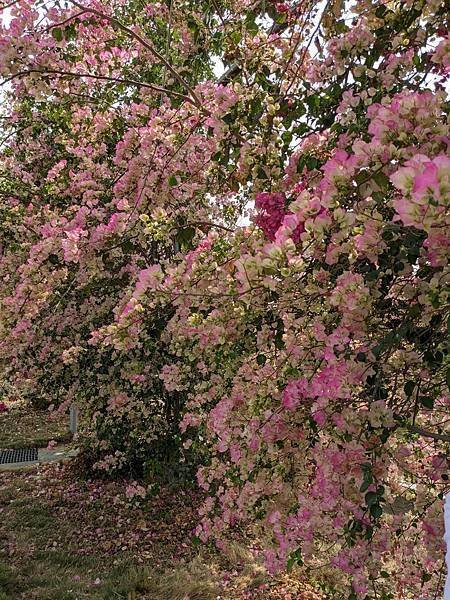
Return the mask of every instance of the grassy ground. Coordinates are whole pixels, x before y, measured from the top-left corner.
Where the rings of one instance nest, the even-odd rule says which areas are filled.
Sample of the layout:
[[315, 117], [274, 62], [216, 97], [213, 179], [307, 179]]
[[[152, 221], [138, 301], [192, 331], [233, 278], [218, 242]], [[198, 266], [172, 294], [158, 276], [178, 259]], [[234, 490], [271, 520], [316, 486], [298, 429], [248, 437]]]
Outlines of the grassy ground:
[[45, 410], [38, 410], [26, 405], [22, 402], [16, 402], [12, 403], [6, 402], [8, 410], [4, 412], [0, 412], [0, 448], [14, 448], [34, 446], [39, 447], [45, 447], [51, 439], [57, 442], [64, 442], [70, 440], [69, 423], [69, 419], [67, 414], [51, 413]]
[[82, 600], [147, 599], [156, 600], [277, 599], [319, 600], [319, 596], [301, 578], [290, 576], [272, 579], [267, 576], [258, 561], [246, 547], [244, 538], [231, 542], [225, 554], [220, 555], [210, 547], [198, 546], [191, 534], [199, 499], [196, 492], [162, 489], [139, 506], [131, 504], [125, 497], [125, 482], [82, 481], [71, 467], [52, 464], [29, 471], [0, 473], [0, 600]]
[[[73, 465], [46, 464], [22, 471], [0, 472], [0, 600], [242, 600], [246, 599], [271, 600], [321, 600], [319, 596], [299, 573], [274, 579], [268, 577], [243, 534], [237, 535], [220, 554], [213, 548], [198, 544], [192, 534], [200, 498], [195, 490], [162, 488], [139, 504], [126, 498], [127, 481], [86, 480]], [[28, 445], [46, 446], [50, 439], [67, 439], [67, 418], [49, 419], [49, 414], [17, 406], [0, 415], [0, 448]]]

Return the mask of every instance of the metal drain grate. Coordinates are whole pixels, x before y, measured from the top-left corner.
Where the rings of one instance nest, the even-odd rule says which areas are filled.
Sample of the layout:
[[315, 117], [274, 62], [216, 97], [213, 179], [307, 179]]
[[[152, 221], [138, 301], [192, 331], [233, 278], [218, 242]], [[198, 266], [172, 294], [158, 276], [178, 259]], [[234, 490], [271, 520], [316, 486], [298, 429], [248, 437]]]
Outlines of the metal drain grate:
[[4, 450], [0, 450], [0, 464], [18, 463], [23, 462], [38, 461], [38, 450], [35, 448], [20, 448], [18, 449]]

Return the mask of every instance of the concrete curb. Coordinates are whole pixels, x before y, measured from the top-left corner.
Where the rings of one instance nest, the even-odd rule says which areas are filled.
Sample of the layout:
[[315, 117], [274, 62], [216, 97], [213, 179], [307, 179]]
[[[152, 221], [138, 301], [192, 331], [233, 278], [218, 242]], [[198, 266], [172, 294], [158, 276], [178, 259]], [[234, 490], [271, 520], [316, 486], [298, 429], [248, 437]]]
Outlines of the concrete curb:
[[62, 446], [52, 449], [44, 448], [38, 449], [38, 460], [34, 461], [11, 463], [0, 465], [0, 472], [31, 469], [42, 464], [46, 464], [56, 462], [62, 462], [64, 463], [69, 461], [76, 456], [79, 452], [77, 448], [69, 448]]

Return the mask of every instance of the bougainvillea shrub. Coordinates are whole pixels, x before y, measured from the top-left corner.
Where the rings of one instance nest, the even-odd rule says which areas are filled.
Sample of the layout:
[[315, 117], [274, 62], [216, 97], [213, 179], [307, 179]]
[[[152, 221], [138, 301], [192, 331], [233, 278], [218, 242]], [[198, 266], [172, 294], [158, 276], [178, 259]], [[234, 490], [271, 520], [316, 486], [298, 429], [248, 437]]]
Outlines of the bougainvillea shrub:
[[299, 564], [325, 575], [324, 585], [331, 598], [438, 598], [444, 577], [442, 498], [448, 484], [449, 449], [448, 284], [450, 170], [447, 80], [449, 71], [448, 11], [443, 1], [255, 2], [244, 0], [187, 3], [93, 2], [40, 6], [33, 2], [16, 2], [2, 29], [0, 71], [5, 81], [4, 142], [0, 164], [2, 274], [0, 355], [4, 373], [27, 393], [50, 403], [78, 402], [91, 417], [90, 445], [94, 467], [110, 472], [118, 469], [147, 470], [169, 445], [181, 463], [189, 454], [204, 459], [196, 478], [206, 495], [197, 530], [198, 538], [222, 544], [230, 528], [252, 521], [261, 530], [267, 567], [272, 573]]

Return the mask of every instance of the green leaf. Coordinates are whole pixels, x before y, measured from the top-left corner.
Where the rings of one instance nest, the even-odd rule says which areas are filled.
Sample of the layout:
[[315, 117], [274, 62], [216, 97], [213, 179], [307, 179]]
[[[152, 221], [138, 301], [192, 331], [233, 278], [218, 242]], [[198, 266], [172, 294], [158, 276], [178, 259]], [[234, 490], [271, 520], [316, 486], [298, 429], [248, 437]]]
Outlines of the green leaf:
[[230, 35], [230, 39], [237, 45], [239, 44], [242, 38], [242, 34], [240, 30], [234, 30]]
[[222, 119], [226, 124], [231, 125], [235, 120], [235, 116], [230, 112], [228, 113], [226, 113], [222, 118]]
[[63, 40], [63, 33], [61, 28], [59, 27], [54, 27], [51, 32], [52, 36], [55, 40], [59, 42]]
[[386, 388], [379, 386], [381, 387], [376, 387], [375, 392], [374, 394], [376, 399], [387, 399], [388, 395], [388, 392]]
[[259, 354], [256, 359], [258, 365], [264, 365], [266, 362], [266, 356], [262, 354]]
[[364, 480], [360, 488], [360, 492], [363, 493], [366, 491], [371, 484], [372, 482], [372, 478], [369, 479], [364, 479]]
[[382, 443], [386, 443], [386, 442], [389, 438], [391, 434], [391, 430], [388, 428], [384, 428], [380, 436], [380, 439]]
[[291, 131], [287, 131], [283, 133], [281, 137], [286, 144], [290, 144], [293, 138], [293, 134]]
[[366, 505], [370, 507], [371, 506], [378, 503], [378, 497], [376, 493], [372, 491], [370, 492], [369, 492], [365, 495], [365, 499]]
[[55, 254], [50, 254], [48, 257], [49, 262], [54, 265], [60, 264], [59, 263], [59, 259], [57, 255]]
[[370, 506], [370, 513], [373, 518], [377, 519], [381, 517], [383, 513], [383, 511], [382, 507], [378, 504], [374, 504]]
[[365, 492], [372, 483], [373, 482], [372, 467], [371, 463], [365, 463], [361, 465], [361, 467], [363, 471], [363, 481], [360, 490], [361, 493]]
[[424, 354], [424, 360], [430, 364], [432, 365], [441, 364], [443, 359], [443, 356], [442, 352], [438, 351], [438, 350], [434, 352], [431, 350], [427, 350]]
[[287, 562], [287, 567], [288, 571], [291, 571], [293, 566], [296, 564], [301, 566], [302, 564], [303, 566], [303, 560], [301, 556], [301, 551], [302, 550], [298, 549], [291, 553]]
[[412, 395], [416, 385], [414, 381], [410, 380], [406, 382], [404, 386], [404, 390], [405, 394], [409, 397]]
[[300, 136], [307, 132], [309, 130], [308, 126], [304, 123], [300, 123], [293, 130], [296, 135]]
[[255, 20], [255, 15], [250, 13], [247, 17], [245, 24], [246, 25], [246, 29], [251, 33], [256, 34], [259, 30], [259, 28]]
[[367, 172], [365, 171], [360, 171], [355, 177], [355, 181], [359, 187], [360, 184], [361, 185], [367, 181]]
[[378, 191], [375, 191], [371, 193], [373, 198], [376, 202], [380, 202], [383, 203], [385, 198], [383, 193]]
[[189, 244], [191, 242], [195, 235], [195, 228], [191, 227], [188, 227], [181, 229], [178, 233], [176, 237], [177, 240], [180, 244], [185, 245]]
[[370, 541], [372, 539], [373, 535], [374, 528], [372, 526], [368, 525], [366, 525], [366, 529], [364, 537], [365, 539]]
[[129, 240], [127, 240], [123, 242], [121, 247], [123, 252], [125, 253], [129, 253], [133, 252], [135, 248], [133, 243]]
[[284, 348], [283, 333], [281, 332], [277, 332], [274, 339], [275, 345], [276, 348], [280, 350]]
[[343, 20], [339, 20], [341, 21], [337, 21], [335, 25], [336, 32], [340, 34], [345, 33], [349, 30], [349, 28]]
[[74, 23], [70, 23], [72, 24], [66, 26], [64, 32], [64, 36], [66, 40], [71, 40], [76, 39], [77, 35], [77, 30]]
[[319, 165], [319, 161], [314, 157], [308, 157], [306, 161], [306, 165], [308, 169], [308, 170], [312, 170], [316, 169]]
[[415, 305], [409, 308], [408, 313], [409, 317], [413, 318], [417, 317], [421, 314], [422, 310], [420, 305], [418, 304]]
[[386, 189], [390, 182], [389, 179], [383, 172], [379, 171], [379, 172], [372, 174], [372, 178], [377, 184], [381, 189]]
[[376, 9], [375, 14], [378, 18], [383, 18], [387, 11], [387, 9], [383, 4]]
[[419, 396], [419, 400], [422, 405], [427, 408], [431, 410], [434, 406], [434, 400], [432, 397], [428, 396]]
[[171, 175], [168, 179], [168, 184], [172, 187], [178, 184], [178, 181], [175, 175]]
[[277, 24], [281, 24], [285, 23], [286, 19], [286, 13], [281, 12], [277, 12], [275, 16], [275, 21]]
[[319, 94], [313, 94], [309, 96], [308, 95], [305, 101], [306, 103], [313, 112], [317, 110], [319, 110], [318, 109], [320, 105], [320, 99], [318, 95]]
[[306, 165], [306, 161], [304, 156], [301, 156], [297, 163], [297, 167], [296, 169], [297, 173], [301, 173], [305, 167]]

